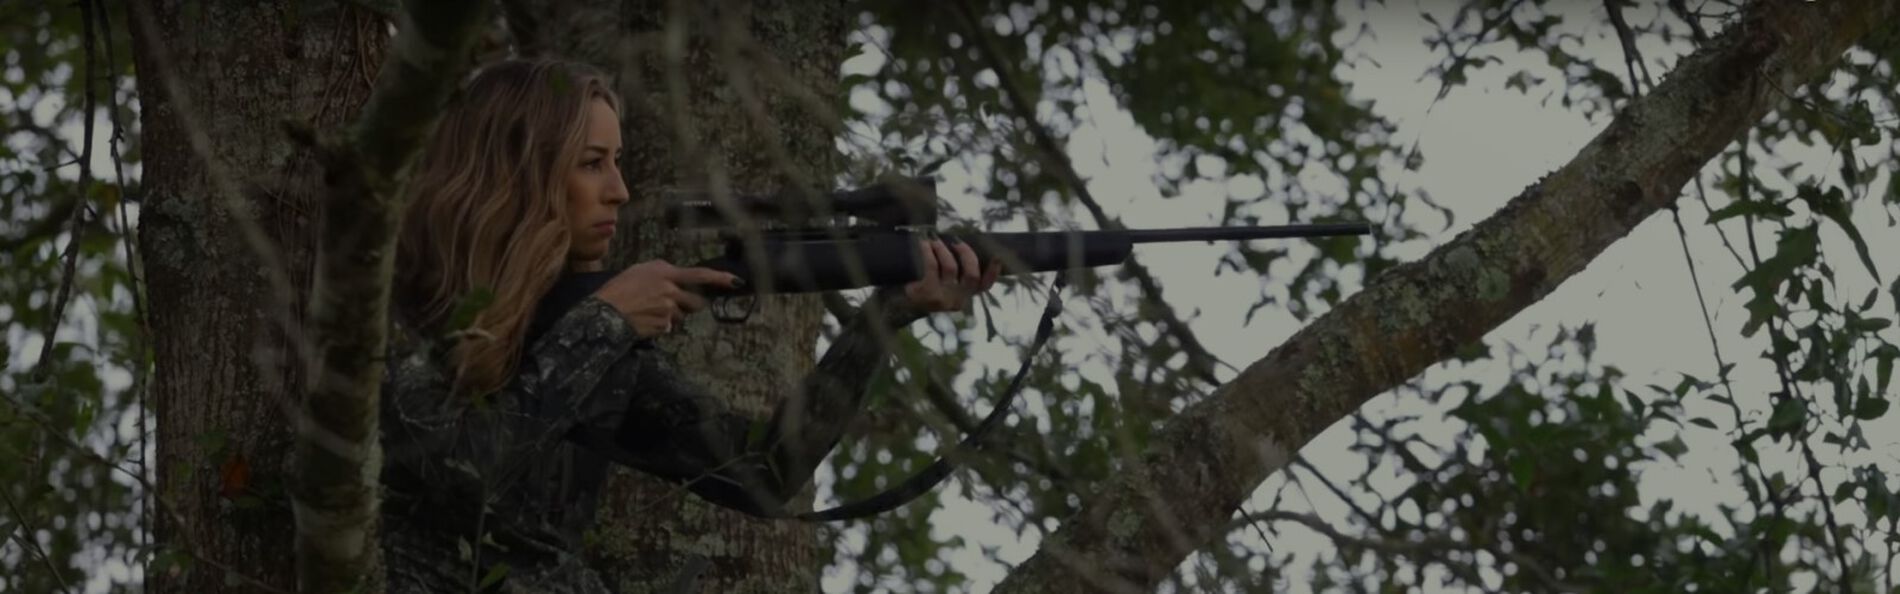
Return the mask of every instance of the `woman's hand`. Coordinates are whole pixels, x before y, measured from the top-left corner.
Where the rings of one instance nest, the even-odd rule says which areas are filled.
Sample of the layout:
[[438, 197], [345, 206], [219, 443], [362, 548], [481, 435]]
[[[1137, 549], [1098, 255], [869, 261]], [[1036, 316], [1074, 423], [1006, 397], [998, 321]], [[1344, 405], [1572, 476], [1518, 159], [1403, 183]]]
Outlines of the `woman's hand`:
[[625, 269], [596, 291], [595, 295], [614, 307], [630, 322], [639, 336], [648, 337], [669, 333], [683, 316], [705, 309], [707, 303], [704, 298], [686, 289], [690, 286], [715, 285], [736, 289], [739, 278], [733, 274], [706, 268], [685, 268], [675, 266], [663, 260], [650, 260]]
[[941, 240], [933, 239], [921, 244], [924, 257], [924, 278], [904, 286], [906, 297], [920, 310], [928, 312], [964, 311], [970, 304], [972, 296], [987, 291], [995, 282], [1001, 271], [1001, 259], [993, 260], [988, 270], [979, 270], [978, 258], [968, 244], [958, 243], [954, 249], [946, 246]]

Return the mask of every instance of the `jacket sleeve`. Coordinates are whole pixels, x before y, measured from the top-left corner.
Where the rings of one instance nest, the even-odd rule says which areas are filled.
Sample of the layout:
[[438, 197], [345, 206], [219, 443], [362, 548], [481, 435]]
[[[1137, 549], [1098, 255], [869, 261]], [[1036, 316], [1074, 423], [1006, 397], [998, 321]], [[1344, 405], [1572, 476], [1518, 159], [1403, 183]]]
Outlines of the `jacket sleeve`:
[[636, 382], [618, 420], [603, 419], [577, 429], [574, 438], [607, 459], [677, 482], [712, 502], [750, 514], [769, 517], [784, 517], [785, 507], [809, 481], [821, 461], [831, 451], [860, 412], [872, 377], [886, 368], [888, 335], [923, 317], [897, 291], [882, 290], [848, 324], [797, 390], [783, 396], [770, 421], [756, 421], [731, 411], [723, 399], [713, 395], [675, 369], [660, 351], [642, 350]]
[[527, 346], [519, 372], [499, 391], [478, 399], [450, 397], [450, 370], [437, 342], [397, 323], [392, 328], [384, 390], [385, 463], [395, 470], [391, 487], [458, 497], [475, 494], [473, 488], [492, 493], [516, 480], [580, 421], [605, 373], [639, 341], [632, 327], [609, 305], [591, 296], [559, 318], [539, 341]]

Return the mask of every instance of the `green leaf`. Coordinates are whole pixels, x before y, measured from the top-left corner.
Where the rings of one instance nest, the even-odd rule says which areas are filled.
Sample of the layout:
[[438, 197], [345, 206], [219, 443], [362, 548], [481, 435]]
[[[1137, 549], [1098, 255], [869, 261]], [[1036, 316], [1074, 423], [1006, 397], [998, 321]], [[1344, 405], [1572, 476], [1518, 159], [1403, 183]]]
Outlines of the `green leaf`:
[[1762, 200], [1748, 200], [1735, 202], [1711, 213], [1706, 222], [1712, 224], [1728, 219], [1743, 216], [1752, 215], [1757, 218], [1771, 220], [1782, 220], [1795, 214], [1792, 210], [1781, 204]]
[[1690, 420], [1690, 423], [1713, 430], [1719, 430], [1719, 427], [1713, 422], [1706, 418], [1698, 417]]
[[1843, 482], [1837, 486], [1832, 498], [1834, 503], [1840, 503], [1852, 498], [1855, 491], [1859, 485], [1855, 482]]
[[1510, 471], [1519, 490], [1527, 490], [1535, 475], [1535, 462], [1528, 456], [1514, 456], [1510, 463]]
[[196, 440], [201, 449], [207, 457], [215, 459], [220, 457], [227, 443], [227, 433], [222, 430], [211, 430], [197, 436]]
[[91, 426], [97, 412], [97, 407], [94, 401], [90, 400], [86, 400], [81, 402], [79, 411], [75, 420], [75, 429], [82, 435], [87, 433], [87, 429]]
[[1892, 321], [1885, 318], [1868, 318], [1854, 319], [1850, 318], [1850, 321], [1847, 325], [1846, 330], [1854, 332], [1865, 333], [1873, 333], [1886, 328], [1892, 325]]
[[1887, 390], [1892, 376], [1892, 371], [1895, 359], [1900, 357], [1900, 348], [1888, 342], [1872, 352], [1872, 356], [1878, 359], [1876, 365], [1877, 391], [1884, 395]]
[[477, 588], [478, 590], [485, 589], [499, 581], [506, 576], [510, 569], [509, 565], [505, 563], [498, 563], [492, 566], [480, 582]]
[[1800, 427], [1806, 419], [1807, 415], [1805, 405], [1802, 401], [1792, 398], [1786, 398], [1776, 405], [1767, 425], [1768, 430], [1772, 433], [1783, 433]]
[[1796, 269], [1812, 265], [1818, 253], [1819, 243], [1818, 228], [1813, 225], [1790, 229], [1781, 232], [1775, 254], [1747, 273], [1730, 286], [1734, 289], [1753, 287], [1759, 296], [1772, 296], [1780, 285], [1791, 278]]
[[1667, 455], [1672, 459], [1679, 459], [1680, 456], [1688, 451], [1686, 444], [1677, 437], [1672, 437], [1668, 440], [1656, 443], [1657, 450]]
[[1862, 264], [1877, 283], [1880, 276], [1861, 233], [1852, 220], [1844, 193], [1840, 187], [1831, 187], [1823, 194], [1811, 186], [1803, 186], [1798, 193], [1799, 197], [1808, 203], [1811, 209], [1832, 221], [1849, 237]]
[[465, 330], [471, 326], [478, 315], [493, 303], [495, 296], [493, 291], [485, 287], [475, 287], [458, 302], [450, 318], [449, 327], [451, 331]]
[[1854, 417], [1863, 420], [1874, 420], [1880, 418], [1888, 410], [1890, 403], [1882, 398], [1870, 395], [1859, 400], [1854, 409]]
[[756, 421], [748, 424], [748, 428], [746, 437], [747, 443], [757, 447], [763, 445], [769, 433], [770, 423], [761, 421]]

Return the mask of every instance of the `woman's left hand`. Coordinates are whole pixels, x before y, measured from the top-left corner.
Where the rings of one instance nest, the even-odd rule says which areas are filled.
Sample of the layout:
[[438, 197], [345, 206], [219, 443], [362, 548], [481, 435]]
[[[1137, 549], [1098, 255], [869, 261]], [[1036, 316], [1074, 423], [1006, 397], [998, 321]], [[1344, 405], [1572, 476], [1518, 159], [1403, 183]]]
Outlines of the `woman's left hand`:
[[1000, 259], [993, 261], [987, 270], [980, 270], [976, 254], [967, 244], [959, 243], [952, 249], [938, 239], [932, 239], [922, 244], [924, 259], [924, 279], [905, 285], [905, 295], [913, 305], [926, 312], [964, 311], [970, 306], [972, 296], [985, 292], [994, 284], [1002, 269]]

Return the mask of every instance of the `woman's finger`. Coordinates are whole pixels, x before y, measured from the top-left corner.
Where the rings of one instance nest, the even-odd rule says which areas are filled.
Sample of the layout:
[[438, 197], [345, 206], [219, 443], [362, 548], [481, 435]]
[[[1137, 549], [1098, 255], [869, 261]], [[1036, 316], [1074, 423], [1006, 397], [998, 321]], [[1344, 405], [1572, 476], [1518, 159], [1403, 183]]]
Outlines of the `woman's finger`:
[[657, 336], [666, 332], [668, 323], [667, 319], [656, 316], [642, 316], [636, 326], [639, 335], [646, 337]]
[[962, 283], [963, 287], [973, 288], [979, 285], [983, 273], [973, 249], [966, 243], [959, 242], [956, 246]]
[[957, 280], [957, 260], [948, 247], [940, 240], [933, 240], [932, 244], [937, 253], [940, 280], [946, 284], [953, 283]]
[[923, 275], [920, 281], [929, 282], [937, 277], [939, 267], [938, 262], [937, 253], [929, 241], [920, 241], [919, 246], [923, 255], [923, 262], [921, 270]]
[[676, 298], [677, 309], [683, 314], [688, 314], [695, 313], [704, 309], [707, 305], [707, 301], [702, 297], [694, 293], [686, 291], [680, 291]]

